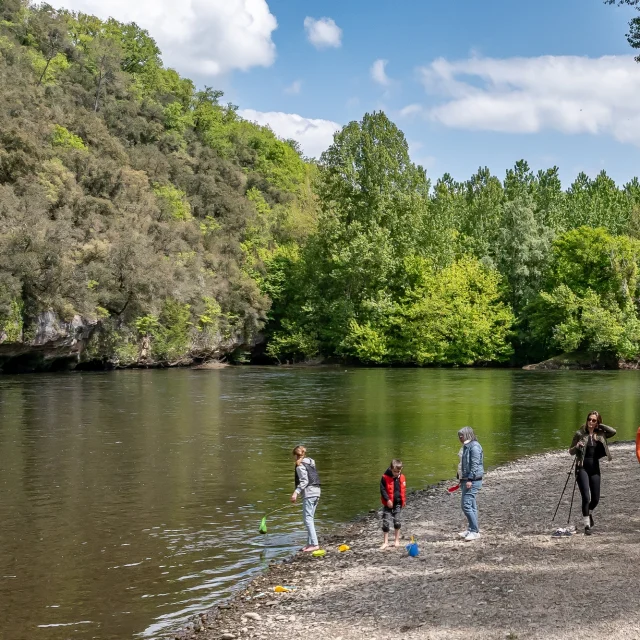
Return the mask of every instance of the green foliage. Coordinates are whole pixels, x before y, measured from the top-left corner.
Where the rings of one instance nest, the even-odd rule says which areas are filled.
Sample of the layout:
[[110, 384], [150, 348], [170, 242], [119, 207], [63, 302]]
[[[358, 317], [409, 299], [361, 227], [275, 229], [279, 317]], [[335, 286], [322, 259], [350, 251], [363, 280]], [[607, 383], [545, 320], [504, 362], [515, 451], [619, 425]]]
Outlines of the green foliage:
[[508, 359], [513, 352], [509, 340], [514, 317], [510, 309], [500, 301], [499, 276], [494, 270], [483, 267], [476, 258], [464, 258], [437, 272], [425, 259], [415, 257], [407, 260], [406, 267], [409, 285], [402, 299], [385, 313], [364, 325], [352, 320], [349, 334], [342, 345], [345, 352], [363, 361], [381, 364], [396, 363], [424, 365], [429, 364], [450, 364], [467, 365], [485, 362], [499, 362]]
[[23, 308], [21, 302], [16, 300], [12, 300], [6, 313], [0, 312], [0, 343], [5, 342], [10, 343], [20, 341], [23, 331], [23, 320], [22, 316]]
[[170, 298], [166, 298], [159, 316], [149, 315], [138, 318], [135, 322], [135, 326], [141, 337], [150, 339], [151, 352], [155, 360], [172, 362], [187, 354], [190, 342], [190, 333], [193, 325], [191, 321], [190, 305], [181, 303]]
[[53, 147], [64, 149], [86, 150], [86, 146], [80, 137], [72, 133], [62, 126], [55, 124], [51, 140]]
[[318, 189], [321, 206], [318, 229], [300, 256], [282, 256], [269, 268], [268, 290], [274, 301], [272, 317], [278, 328], [270, 338], [267, 353], [280, 358], [310, 357], [318, 351], [373, 364], [467, 364], [508, 359], [512, 351], [509, 341], [513, 315], [500, 299], [500, 275], [471, 256], [455, 259], [449, 247], [434, 245], [435, 239], [454, 238], [461, 233], [451, 227], [459, 221], [454, 201], [458, 193], [443, 181], [436, 188], [437, 207], [429, 203], [429, 183], [422, 169], [410, 163], [406, 141], [400, 131], [380, 112], [346, 126], [322, 158]]
[[269, 128], [245, 121], [219, 90], [196, 90], [194, 83], [162, 65], [159, 49], [150, 34], [138, 26], [14, 0], [0, 3], [0, 258], [0, 317], [13, 334], [30, 337], [38, 315], [50, 309], [66, 319], [78, 314], [101, 322], [87, 357], [122, 364], [157, 361], [174, 364], [190, 353], [211, 354], [238, 346], [241, 354], [260, 332], [266, 337], [266, 355], [282, 361], [317, 357], [346, 357], [377, 364], [465, 364], [504, 361], [516, 347], [516, 357], [574, 347], [604, 354], [637, 355], [637, 240], [640, 236], [640, 183], [635, 179], [620, 189], [604, 172], [592, 179], [582, 174], [563, 192], [556, 167], [535, 173], [521, 160], [501, 180], [484, 167], [462, 183], [445, 174], [432, 189], [424, 170], [411, 162], [404, 134], [382, 113], [369, 114], [343, 128], [317, 164], [305, 161], [297, 142], [279, 139]]
[[8, 300], [19, 300], [28, 328], [44, 310], [53, 310], [66, 318], [78, 314], [99, 319], [105, 330], [87, 354], [108, 362], [107, 350], [119, 362], [138, 362], [141, 332], [153, 337], [151, 357], [174, 362], [193, 349], [215, 352], [221, 342], [250, 341], [263, 326], [270, 301], [261, 290], [269, 257], [281, 245], [302, 243], [314, 226], [316, 202], [309, 194], [311, 169], [288, 142], [280, 140], [269, 130], [242, 120], [232, 105], [221, 106], [222, 93], [208, 89], [197, 93], [193, 82], [162, 66], [159, 49], [149, 34], [135, 25], [15, 1], [11, 6], [3, 4], [0, 26], [0, 221], [0, 309], [8, 308]]
[[109, 363], [114, 366], [125, 367], [137, 364], [139, 360], [140, 350], [137, 335], [127, 327], [117, 327], [117, 323], [107, 316], [101, 324], [98, 330], [93, 333], [89, 342], [82, 353], [82, 361], [89, 361]]
[[50, 59], [48, 59], [39, 51], [32, 49], [27, 51], [27, 56], [35, 72], [40, 79], [40, 84], [49, 85], [55, 84], [60, 77], [70, 66], [66, 56], [61, 53], [57, 54]]
[[640, 258], [640, 242], [624, 236], [612, 236], [603, 229], [582, 227], [559, 236], [554, 243], [551, 266], [547, 283], [530, 310], [532, 330], [536, 340], [546, 345], [550, 352], [582, 350], [600, 357], [612, 356], [623, 358], [634, 358], [640, 351], [640, 322], [637, 309], [638, 289], [638, 262]]
[[523, 191], [502, 206], [502, 217], [497, 234], [495, 250], [495, 265], [503, 276], [507, 291], [506, 296], [515, 312], [519, 314], [536, 295], [540, 280], [544, 276], [548, 261], [554, 232], [537, 218], [533, 197], [529, 192]]
[[152, 332], [153, 339], [152, 350], [157, 359], [171, 361], [178, 359], [188, 351], [190, 332], [192, 325], [190, 318], [190, 305], [181, 303], [167, 298], [158, 319], [158, 325]]
[[334, 352], [343, 341], [353, 319], [360, 320], [367, 307], [381, 296], [394, 295], [399, 291], [405, 257], [417, 253], [426, 253], [425, 235], [422, 231], [429, 205], [429, 183], [423, 169], [411, 163], [404, 134], [382, 113], [365, 114], [362, 122], [352, 122], [335, 136], [333, 145], [323, 154], [318, 183], [321, 211], [318, 221], [318, 229], [305, 257], [306, 264], [313, 267], [313, 282], [306, 284], [312, 298], [306, 303], [322, 314], [322, 341]]
[[164, 118], [165, 126], [168, 130], [177, 132], [179, 134], [184, 134], [185, 130], [193, 125], [193, 117], [190, 111], [186, 110], [183, 104], [177, 100], [164, 107]]
[[177, 188], [171, 184], [166, 184], [162, 185], [154, 182], [153, 191], [160, 201], [160, 207], [162, 211], [175, 220], [185, 221], [191, 218], [191, 208], [185, 192]]
[[[635, 17], [630, 20], [629, 25], [629, 31], [626, 35], [627, 40], [633, 49], [640, 49], [640, 17]], [[616, 4], [620, 6], [625, 5], [634, 6], [636, 10], [640, 10], [640, 0], [604, 0], [604, 4]], [[636, 62], [640, 62], [640, 55], [635, 58]]]
[[283, 359], [290, 359], [294, 361], [304, 360], [308, 360], [318, 355], [319, 351], [319, 344], [314, 334], [309, 331], [306, 327], [299, 326], [292, 322], [284, 319], [280, 330], [273, 333], [269, 341], [266, 351], [267, 355], [275, 359], [280, 362]]
[[204, 305], [203, 312], [198, 317], [198, 327], [201, 331], [206, 329], [209, 330], [217, 330], [219, 325], [220, 318], [222, 314], [222, 310], [218, 302], [213, 298], [209, 297], [205, 297], [203, 301]]

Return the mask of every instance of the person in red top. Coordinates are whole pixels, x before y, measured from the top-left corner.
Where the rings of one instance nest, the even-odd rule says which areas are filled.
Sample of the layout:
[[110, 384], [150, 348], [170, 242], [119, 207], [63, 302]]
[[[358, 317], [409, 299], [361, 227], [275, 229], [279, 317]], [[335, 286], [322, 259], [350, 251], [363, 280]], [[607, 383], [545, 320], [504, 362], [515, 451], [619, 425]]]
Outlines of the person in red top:
[[393, 459], [389, 467], [382, 476], [380, 484], [381, 500], [383, 506], [382, 527], [384, 535], [384, 540], [383, 545], [379, 548], [384, 549], [388, 547], [388, 541], [390, 525], [390, 520], [393, 519], [395, 538], [394, 546], [399, 547], [401, 523], [400, 519], [401, 509], [406, 505], [406, 481], [405, 477], [402, 473], [403, 463], [399, 460]]

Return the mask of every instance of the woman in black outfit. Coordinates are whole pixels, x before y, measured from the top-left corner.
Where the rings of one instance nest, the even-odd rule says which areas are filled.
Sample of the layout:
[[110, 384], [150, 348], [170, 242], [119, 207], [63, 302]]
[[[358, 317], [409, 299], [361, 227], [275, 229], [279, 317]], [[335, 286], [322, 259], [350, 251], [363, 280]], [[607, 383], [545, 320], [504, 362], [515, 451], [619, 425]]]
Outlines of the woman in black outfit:
[[588, 414], [586, 423], [575, 433], [569, 453], [576, 456], [576, 479], [582, 498], [582, 514], [584, 519], [585, 535], [591, 535], [591, 530], [594, 525], [593, 510], [597, 507], [600, 497], [601, 474], [599, 460], [604, 457], [611, 460], [607, 439], [616, 435], [616, 430], [602, 423], [602, 419], [598, 411], [593, 411]]

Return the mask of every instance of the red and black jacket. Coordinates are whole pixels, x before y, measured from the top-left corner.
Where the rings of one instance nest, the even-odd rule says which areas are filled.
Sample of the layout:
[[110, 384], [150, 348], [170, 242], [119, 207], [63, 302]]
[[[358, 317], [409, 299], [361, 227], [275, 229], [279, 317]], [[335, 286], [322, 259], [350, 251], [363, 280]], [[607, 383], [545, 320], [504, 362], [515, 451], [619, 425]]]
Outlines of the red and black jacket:
[[402, 473], [395, 479], [390, 468], [383, 474], [380, 484], [381, 500], [383, 506], [387, 506], [388, 500], [392, 500], [394, 507], [399, 505], [403, 508], [406, 504], [406, 481], [405, 477]]

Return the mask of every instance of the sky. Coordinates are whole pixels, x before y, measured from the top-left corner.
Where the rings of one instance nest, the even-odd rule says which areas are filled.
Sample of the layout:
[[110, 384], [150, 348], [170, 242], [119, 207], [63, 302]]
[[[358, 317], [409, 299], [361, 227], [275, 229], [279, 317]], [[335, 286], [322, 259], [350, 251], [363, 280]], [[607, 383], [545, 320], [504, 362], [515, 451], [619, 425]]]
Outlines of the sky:
[[640, 173], [640, 69], [624, 35], [633, 9], [605, 6], [601, 0], [411, 0], [395, 3], [387, 0], [78, 0], [60, 0], [65, 8], [139, 24], [159, 43], [165, 63], [198, 84], [224, 90], [226, 100], [238, 106], [241, 116], [271, 127], [281, 137], [298, 139], [306, 155], [316, 157], [331, 144], [333, 133], [352, 120], [360, 120], [366, 111], [383, 110], [407, 136], [413, 161], [424, 166], [433, 182], [446, 172], [463, 181], [484, 165], [501, 178], [516, 161], [524, 158], [535, 171], [558, 165], [565, 188], [583, 171], [592, 176], [604, 170], [621, 185]]

